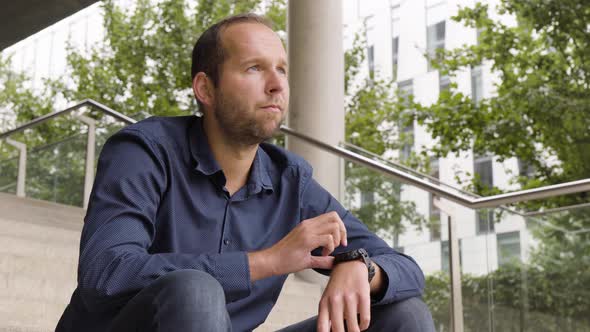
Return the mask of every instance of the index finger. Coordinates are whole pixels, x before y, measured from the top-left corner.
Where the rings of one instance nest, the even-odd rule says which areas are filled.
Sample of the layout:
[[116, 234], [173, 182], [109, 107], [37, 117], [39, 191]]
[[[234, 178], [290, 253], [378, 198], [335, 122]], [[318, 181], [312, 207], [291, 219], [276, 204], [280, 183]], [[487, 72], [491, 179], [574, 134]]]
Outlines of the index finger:
[[343, 221], [338, 214], [334, 211], [333, 210], [333, 214], [334, 214], [336, 219], [338, 222], [340, 232], [341, 236], [341, 245], [346, 246], [347, 246], [347, 231]]

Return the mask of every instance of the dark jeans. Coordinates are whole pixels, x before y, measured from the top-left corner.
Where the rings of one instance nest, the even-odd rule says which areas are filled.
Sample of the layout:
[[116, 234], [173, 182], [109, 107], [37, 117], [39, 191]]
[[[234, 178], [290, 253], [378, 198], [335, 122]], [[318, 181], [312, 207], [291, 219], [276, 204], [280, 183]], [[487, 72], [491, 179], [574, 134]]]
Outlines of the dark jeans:
[[231, 322], [226, 308], [225, 297], [222, 287], [213, 277], [206, 273], [195, 270], [179, 270], [159, 278], [150, 285], [142, 290], [125, 305], [114, 320], [110, 332], [169, 332], [176, 331], [180, 332], [203, 331], [231, 331]]
[[[154, 331], [181, 331], [185, 332], [198, 331], [231, 331], [231, 322], [225, 306], [225, 298], [221, 285], [212, 277], [206, 273], [194, 270], [183, 270], [171, 273], [158, 279], [152, 284], [141, 291], [126, 304], [113, 322], [110, 332]], [[372, 332], [380, 331], [435, 331], [431, 315], [426, 305], [418, 297], [392, 304], [372, 307], [371, 312], [371, 324], [368, 330]], [[280, 330], [282, 332], [298, 331], [307, 332], [316, 331], [317, 316]]]
[[[391, 304], [379, 306], [373, 306], [371, 309], [371, 320], [369, 328], [364, 331], [371, 332], [387, 332], [391, 331], [418, 332], [434, 332], [435, 330], [431, 315], [425, 303], [419, 298], [415, 297]], [[280, 330], [279, 332], [316, 332], [317, 316]]]

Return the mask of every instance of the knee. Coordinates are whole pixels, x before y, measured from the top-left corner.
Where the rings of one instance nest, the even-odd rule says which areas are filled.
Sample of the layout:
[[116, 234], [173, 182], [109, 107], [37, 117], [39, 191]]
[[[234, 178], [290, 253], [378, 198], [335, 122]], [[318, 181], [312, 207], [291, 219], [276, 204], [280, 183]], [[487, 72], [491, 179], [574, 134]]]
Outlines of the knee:
[[225, 308], [225, 297], [223, 289], [219, 282], [210, 275], [204, 272], [195, 270], [181, 270], [173, 272], [161, 277], [158, 281], [160, 283], [159, 302], [173, 302], [176, 306], [180, 306], [196, 308], [208, 307], [213, 308], [221, 307]]
[[384, 325], [389, 327], [394, 326], [396, 331], [435, 331], [431, 314], [426, 304], [419, 297], [414, 297], [408, 299], [382, 306], [378, 307], [377, 311], [379, 311], [377, 319], [380, 320], [382, 319], [386, 321]]

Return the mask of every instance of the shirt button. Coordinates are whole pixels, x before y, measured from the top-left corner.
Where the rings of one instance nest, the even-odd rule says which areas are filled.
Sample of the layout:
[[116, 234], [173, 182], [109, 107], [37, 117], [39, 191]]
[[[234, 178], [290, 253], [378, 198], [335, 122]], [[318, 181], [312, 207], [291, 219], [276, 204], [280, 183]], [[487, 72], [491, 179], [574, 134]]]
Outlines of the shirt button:
[[225, 245], [229, 245], [230, 244], [230, 240], [229, 239], [225, 239], [224, 242]]

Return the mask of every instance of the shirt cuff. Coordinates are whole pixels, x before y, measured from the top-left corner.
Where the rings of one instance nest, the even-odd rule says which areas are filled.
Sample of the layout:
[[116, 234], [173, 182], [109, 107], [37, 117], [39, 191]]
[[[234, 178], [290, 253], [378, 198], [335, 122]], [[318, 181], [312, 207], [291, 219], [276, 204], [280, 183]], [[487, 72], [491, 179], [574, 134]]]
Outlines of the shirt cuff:
[[382, 272], [382, 279], [385, 284], [386, 282], [385, 288], [382, 292], [375, 297], [371, 297], [371, 305], [380, 305], [389, 303], [393, 302], [395, 295], [395, 289], [394, 285], [399, 284], [399, 276], [393, 264], [384, 257], [382, 256], [375, 256], [370, 259], [381, 268]]
[[222, 286], [225, 292], [226, 300], [228, 303], [233, 302], [246, 297], [250, 295], [251, 291], [251, 282], [248, 259], [246, 252], [239, 251], [237, 252], [227, 252], [220, 255], [216, 261], [214, 273], [218, 281]]

